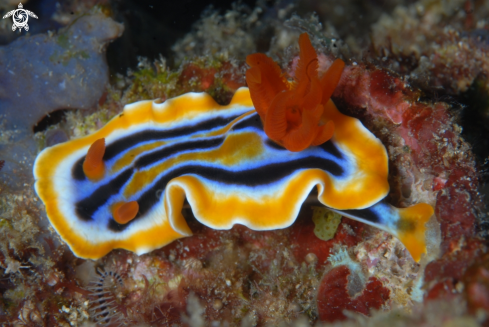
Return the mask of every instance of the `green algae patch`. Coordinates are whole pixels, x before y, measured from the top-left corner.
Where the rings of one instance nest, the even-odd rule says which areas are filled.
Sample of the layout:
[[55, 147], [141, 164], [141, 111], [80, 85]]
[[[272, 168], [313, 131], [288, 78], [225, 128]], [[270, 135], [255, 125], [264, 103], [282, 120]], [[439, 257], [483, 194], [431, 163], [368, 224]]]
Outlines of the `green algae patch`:
[[0, 230], [4, 228], [9, 229], [13, 228], [12, 227], [11, 223], [6, 219], [0, 217]]
[[31, 295], [31, 291], [30, 289], [27, 285], [21, 284], [16, 287], [16, 288], [5, 291], [4, 295], [5, 299], [11, 300], [12, 302], [17, 304], [21, 302], [22, 300], [26, 299], [27, 295]]
[[70, 45], [70, 43], [69, 38], [67, 34], [60, 34], [57, 39], [56, 42], [59, 46], [65, 49], [68, 49]]
[[313, 211], [313, 215], [312, 219], [315, 225], [314, 233], [320, 240], [326, 241], [331, 240], [334, 236], [338, 227], [341, 222], [341, 215], [330, 210], [324, 207], [312, 207]]

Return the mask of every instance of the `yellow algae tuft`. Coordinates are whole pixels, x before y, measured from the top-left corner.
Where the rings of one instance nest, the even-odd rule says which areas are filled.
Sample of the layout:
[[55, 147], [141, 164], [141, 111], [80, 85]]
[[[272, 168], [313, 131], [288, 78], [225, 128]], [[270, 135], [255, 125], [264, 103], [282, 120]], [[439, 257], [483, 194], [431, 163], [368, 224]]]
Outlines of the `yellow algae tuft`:
[[341, 215], [330, 210], [324, 207], [320, 207], [312, 206], [313, 214], [312, 219], [315, 225], [314, 233], [320, 240], [327, 241], [333, 238], [339, 225], [341, 222]]

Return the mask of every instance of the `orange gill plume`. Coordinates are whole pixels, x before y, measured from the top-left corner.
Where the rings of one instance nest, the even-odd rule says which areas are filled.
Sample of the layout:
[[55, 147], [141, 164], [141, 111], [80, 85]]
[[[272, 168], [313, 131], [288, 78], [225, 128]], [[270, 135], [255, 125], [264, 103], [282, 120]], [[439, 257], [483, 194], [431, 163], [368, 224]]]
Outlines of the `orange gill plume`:
[[334, 135], [334, 122], [328, 119], [328, 113], [336, 108], [330, 98], [339, 81], [345, 64], [341, 59], [336, 59], [320, 80], [317, 72], [318, 66], [318, 58], [306, 32], [299, 37], [300, 57], [295, 73], [295, 81], [290, 83], [282, 73], [280, 67], [269, 56], [258, 53], [247, 56], [247, 62], [250, 67], [246, 73], [246, 78], [253, 103], [264, 124], [264, 129], [268, 137], [291, 151], [301, 151], [311, 146], [319, 145], [329, 140]]

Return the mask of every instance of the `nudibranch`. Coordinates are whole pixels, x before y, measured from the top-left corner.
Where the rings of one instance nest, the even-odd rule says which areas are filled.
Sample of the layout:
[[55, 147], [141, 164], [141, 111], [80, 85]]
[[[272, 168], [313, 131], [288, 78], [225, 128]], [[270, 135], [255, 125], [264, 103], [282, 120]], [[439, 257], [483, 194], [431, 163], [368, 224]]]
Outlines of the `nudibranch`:
[[433, 214], [433, 208], [425, 203], [402, 209], [394, 208], [382, 200], [388, 193], [388, 157], [383, 144], [356, 119], [342, 114], [332, 105], [327, 116], [336, 126], [330, 141], [292, 153], [266, 136], [259, 114], [255, 111], [248, 88], [239, 88], [228, 105], [220, 106], [207, 93], [188, 93], [161, 103], [157, 101], [142, 101], [126, 105], [123, 111], [95, 133], [44, 149], [38, 156], [34, 164], [35, 190], [45, 205], [48, 218], [61, 237], [78, 257], [96, 259], [103, 256], [113, 249], [120, 248], [142, 254], [163, 246], [175, 240], [192, 234], [181, 212], [186, 198], [197, 220], [213, 229], [229, 229], [235, 224], [242, 224], [254, 230], [268, 230], [288, 227], [294, 222], [303, 203], [313, 189], [317, 188], [317, 198], [322, 204], [343, 215], [377, 227], [395, 235], [406, 247], [417, 262], [425, 249], [425, 223]]
[[332, 137], [335, 129], [334, 121], [329, 116], [335, 109], [335, 105], [330, 98], [340, 79], [345, 63], [340, 59], [335, 60], [326, 73], [319, 80], [318, 73], [318, 57], [306, 32], [299, 36], [300, 58], [295, 73], [295, 80], [290, 83], [281, 72], [280, 67], [269, 57], [260, 53], [248, 55], [246, 61], [250, 67], [246, 73], [246, 79], [255, 108], [263, 122], [265, 131], [268, 137], [291, 151], [301, 151], [310, 146], [316, 146], [324, 143]]

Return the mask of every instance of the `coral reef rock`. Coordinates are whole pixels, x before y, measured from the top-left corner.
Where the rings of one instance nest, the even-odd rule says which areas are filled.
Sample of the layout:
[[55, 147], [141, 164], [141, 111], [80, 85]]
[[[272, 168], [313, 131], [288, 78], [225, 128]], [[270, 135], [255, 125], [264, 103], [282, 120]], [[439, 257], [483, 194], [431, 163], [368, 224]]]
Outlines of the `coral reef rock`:
[[14, 126], [24, 131], [46, 115], [56, 110], [69, 108], [88, 109], [96, 106], [108, 82], [108, 68], [105, 58], [104, 46], [110, 41], [121, 35], [123, 31], [123, 26], [100, 13], [82, 16], [71, 25], [55, 33], [42, 34], [18, 39], [7, 46], [0, 48], [0, 64], [3, 68], [0, 72], [0, 114], [4, 116], [8, 126]]

